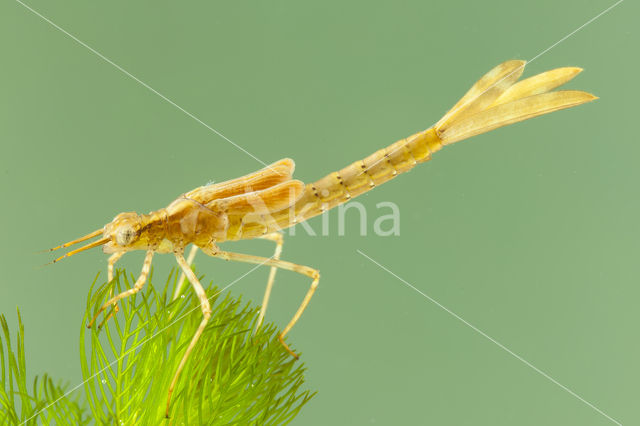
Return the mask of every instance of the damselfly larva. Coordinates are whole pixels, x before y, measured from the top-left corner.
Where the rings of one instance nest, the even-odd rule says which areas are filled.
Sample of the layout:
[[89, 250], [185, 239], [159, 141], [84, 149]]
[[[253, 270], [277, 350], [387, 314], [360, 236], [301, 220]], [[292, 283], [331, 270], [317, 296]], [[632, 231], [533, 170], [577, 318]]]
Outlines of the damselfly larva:
[[[141, 274], [132, 288], [108, 300], [100, 309], [89, 325], [93, 324], [98, 314], [121, 299], [141, 290], [149, 273], [154, 253], [172, 253], [199, 298], [203, 318], [178, 367], [168, 390], [166, 414], [169, 415], [171, 396], [184, 365], [210, 318], [211, 310], [205, 291], [190, 267], [194, 250], [187, 261], [184, 257], [184, 248], [191, 243], [210, 256], [230, 260], [272, 266], [257, 327], [259, 327], [266, 309], [277, 268], [293, 271], [311, 278], [312, 283], [296, 313], [279, 335], [281, 343], [293, 356], [298, 358], [283, 339], [299, 319], [318, 285], [319, 273], [315, 269], [279, 259], [282, 246], [282, 235], [278, 231], [310, 218], [360, 195], [427, 160], [444, 146], [506, 125], [594, 100], [596, 96], [580, 91], [551, 91], [573, 78], [582, 69], [573, 67], [554, 69], [516, 83], [524, 69], [525, 61], [513, 60], [500, 64], [485, 75], [432, 127], [401, 140], [313, 183], [307, 184], [292, 179], [294, 161], [283, 159], [259, 171], [230, 181], [203, 186], [181, 195], [167, 207], [147, 214], [128, 212], [117, 215], [111, 223], [85, 236], [52, 249], [58, 249], [100, 236], [98, 240], [66, 254], [53, 262], [102, 244], [105, 253], [110, 253], [108, 264], [108, 279], [112, 281], [114, 265], [121, 256], [130, 250], [146, 250], [146, 255]], [[224, 241], [264, 238], [276, 241], [276, 253], [270, 258], [224, 251], [217, 246]]]

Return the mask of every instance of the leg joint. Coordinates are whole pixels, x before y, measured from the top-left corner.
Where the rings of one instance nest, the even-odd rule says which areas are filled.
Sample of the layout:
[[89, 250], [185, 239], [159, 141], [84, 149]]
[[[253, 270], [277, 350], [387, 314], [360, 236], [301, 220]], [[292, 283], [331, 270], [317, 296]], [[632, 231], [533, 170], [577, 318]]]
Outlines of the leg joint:
[[212, 312], [208, 298], [207, 298], [206, 294], [204, 294], [200, 296], [200, 301], [201, 309], [204, 313], [205, 311], [210, 313]]
[[272, 240], [278, 244], [282, 244], [284, 240], [283, 236], [280, 232], [276, 232], [272, 234]]
[[283, 234], [279, 232], [276, 231], [262, 236], [258, 238], [274, 241], [277, 244], [282, 244], [284, 240]]

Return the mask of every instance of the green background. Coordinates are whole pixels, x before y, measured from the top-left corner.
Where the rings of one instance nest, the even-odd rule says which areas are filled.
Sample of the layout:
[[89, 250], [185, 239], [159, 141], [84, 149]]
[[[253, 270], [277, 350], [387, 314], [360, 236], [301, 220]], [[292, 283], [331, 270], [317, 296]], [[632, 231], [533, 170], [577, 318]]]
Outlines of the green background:
[[[337, 235], [337, 211], [330, 214], [330, 235], [311, 237], [301, 231], [286, 237], [283, 258], [321, 270], [320, 289], [289, 339], [308, 367], [308, 387], [320, 391], [293, 424], [300, 425], [438, 424], [445, 425], [615, 424], [601, 414], [357, 253], [359, 249], [620, 423], [640, 424], [638, 403], [640, 218], [637, 124], [638, 5], [628, 0], [535, 60], [524, 75], [569, 65], [586, 68], [568, 87], [590, 91], [601, 98], [594, 103], [492, 132], [444, 150], [431, 162], [358, 199], [369, 210], [369, 236], [360, 236], [356, 211], [349, 213], [346, 237]], [[267, 163], [287, 156], [296, 159], [298, 178], [309, 182], [435, 122], [483, 73], [506, 58], [531, 59], [613, 3], [608, 1], [354, 2], [80, 2], [31, 1], [27, 4]], [[25, 321], [29, 372], [46, 372], [75, 384], [80, 381], [77, 338], [88, 288], [97, 271], [106, 271], [106, 257], [98, 250], [43, 268], [52, 256], [33, 253], [92, 231], [122, 211], [148, 212], [164, 206], [179, 194], [211, 180], [223, 181], [263, 166], [13, 0], [0, 4], [0, 186], [1, 190], [0, 309], [15, 324], [15, 306], [20, 307]], [[281, 271], [267, 316], [283, 328], [309, 286], [307, 278]], [[381, 201], [394, 201], [401, 210], [401, 236], [379, 237], [370, 232]], [[200, 256], [196, 266], [216, 283], [224, 286], [250, 268]], [[259, 302], [269, 269], [261, 267], [229, 290]], [[272, 243], [260, 241], [226, 244], [226, 249], [270, 256]], [[160, 277], [176, 264], [170, 256], [156, 257], [155, 274]], [[141, 267], [142, 253], [134, 253], [121, 261], [133, 274]], [[309, 222], [318, 232], [321, 218]]]

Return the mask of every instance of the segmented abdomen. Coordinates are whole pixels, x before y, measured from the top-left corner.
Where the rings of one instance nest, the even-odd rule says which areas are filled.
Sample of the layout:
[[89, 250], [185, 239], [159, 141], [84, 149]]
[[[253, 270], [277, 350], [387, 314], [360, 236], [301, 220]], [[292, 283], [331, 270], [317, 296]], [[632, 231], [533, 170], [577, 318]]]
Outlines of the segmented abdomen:
[[431, 154], [441, 149], [442, 143], [435, 130], [432, 128], [396, 142], [374, 153], [362, 160], [357, 161], [339, 171], [330, 174], [313, 183], [307, 184], [301, 197], [292, 207], [247, 223], [230, 224], [228, 239], [244, 239], [253, 238], [292, 226], [346, 202], [392, 179], [399, 174], [409, 171], [417, 164], [430, 160]]
[[432, 128], [396, 142], [374, 153], [362, 160], [357, 161], [339, 171], [334, 172], [311, 184], [307, 184], [303, 195], [292, 209], [287, 209], [277, 213], [274, 218], [280, 229], [288, 227], [317, 215], [348, 201], [392, 179], [399, 174], [409, 171], [417, 164], [430, 160], [432, 154], [441, 148], [442, 144], [435, 130]]

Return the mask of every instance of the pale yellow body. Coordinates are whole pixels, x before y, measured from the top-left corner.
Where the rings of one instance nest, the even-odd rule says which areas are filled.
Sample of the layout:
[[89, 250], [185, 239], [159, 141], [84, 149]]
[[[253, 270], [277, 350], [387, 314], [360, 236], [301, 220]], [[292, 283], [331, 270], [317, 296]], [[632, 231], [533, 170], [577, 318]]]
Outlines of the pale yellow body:
[[[263, 320], [277, 268], [298, 272], [312, 279], [311, 287], [292, 319], [280, 334], [280, 341], [293, 356], [298, 356], [284, 343], [284, 337], [298, 320], [311, 298], [318, 284], [319, 274], [317, 270], [281, 260], [282, 236], [278, 231], [313, 217], [350, 200], [431, 159], [432, 155], [444, 146], [496, 128], [596, 99], [594, 95], [579, 91], [551, 91], [570, 80], [582, 70], [572, 67], [555, 69], [518, 82], [525, 65], [524, 61], [513, 60], [502, 63], [483, 76], [433, 127], [403, 139], [309, 185], [293, 179], [294, 162], [286, 158], [252, 174], [219, 184], [203, 186], [182, 195], [167, 207], [147, 214], [121, 213], [102, 229], [53, 249], [61, 248], [102, 235], [101, 239], [66, 254], [53, 262], [93, 247], [104, 245], [104, 251], [111, 254], [108, 265], [108, 279], [112, 280], [115, 263], [129, 250], [143, 250], [147, 252], [141, 273], [134, 287], [112, 298], [101, 307], [98, 314], [121, 299], [139, 291], [147, 278], [154, 253], [174, 253], [178, 263], [199, 297], [203, 319], [176, 372], [168, 390], [167, 417], [169, 413], [171, 395], [190, 353], [204, 330], [211, 313], [206, 293], [190, 267], [195, 251], [191, 251], [188, 261], [184, 257], [184, 248], [190, 243], [212, 257], [272, 266], [257, 327]], [[227, 241], [256, 238], [270, 239], [276, 243], [275, 255], [269, 258], [222, 251], [217, 244]], [[179, 295], [183, 278], [180, 278], [174, 297]]]

